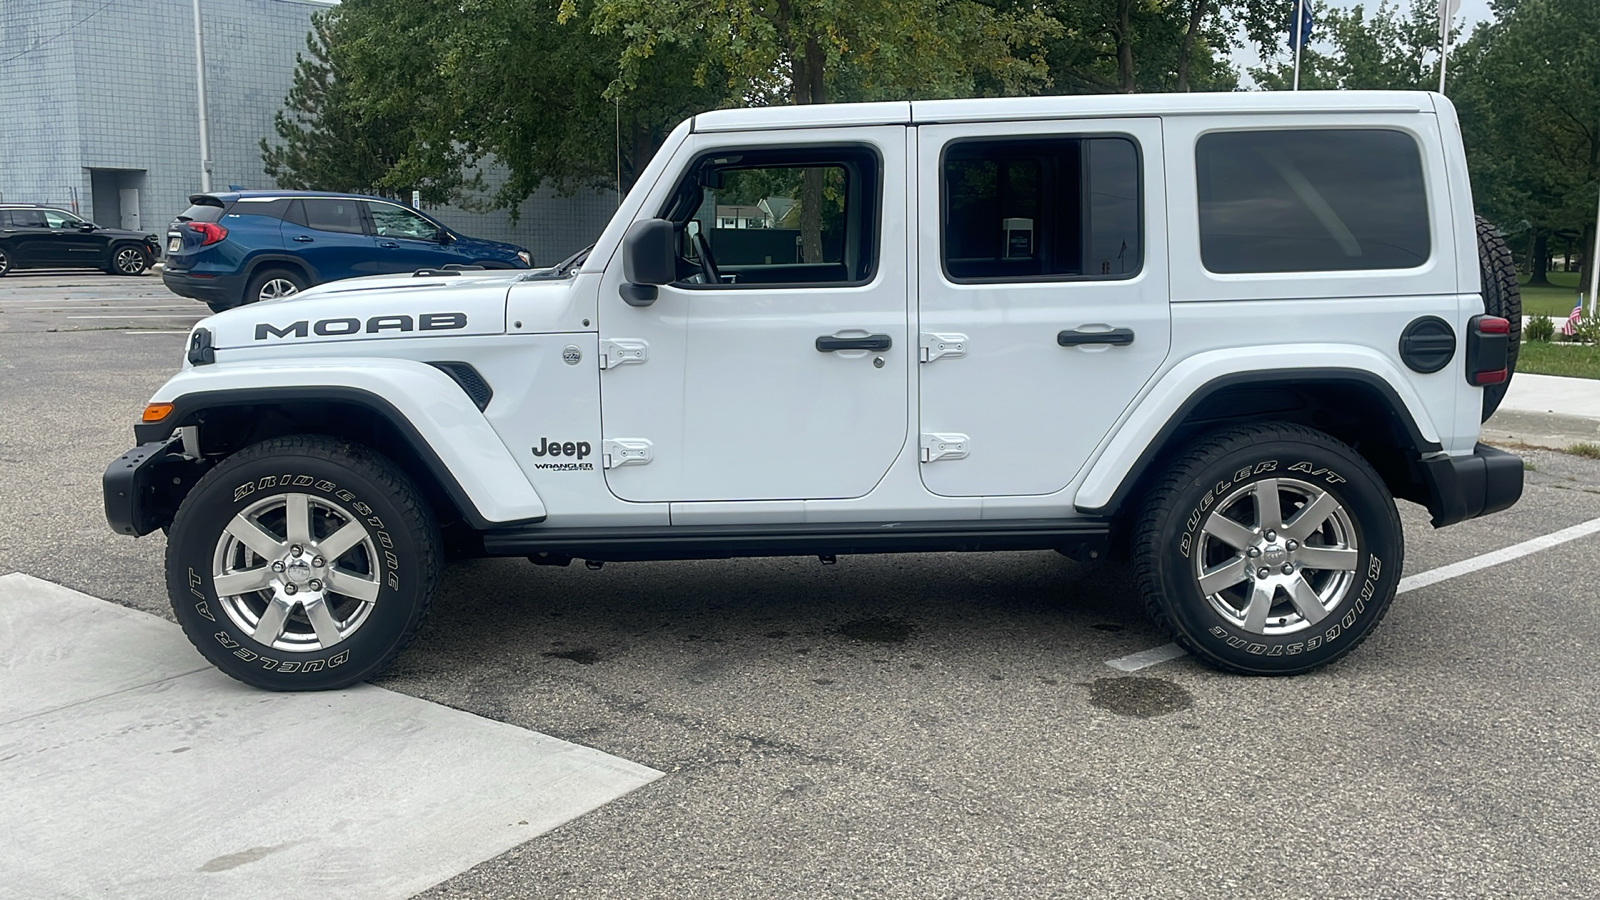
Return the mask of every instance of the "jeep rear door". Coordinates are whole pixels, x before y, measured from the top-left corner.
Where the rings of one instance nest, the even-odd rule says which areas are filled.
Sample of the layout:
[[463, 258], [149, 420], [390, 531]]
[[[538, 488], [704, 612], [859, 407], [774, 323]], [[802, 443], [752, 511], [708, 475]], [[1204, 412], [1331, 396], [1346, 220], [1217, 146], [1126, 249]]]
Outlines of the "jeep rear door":
[[1066, 488], [1156, 371], [1169, 350], [1170, 332], [1161, 121], [1140, 118], [923, 125], [918, 128], [918, 276], [920, 435], [923, 481], [931, 492], [949, 496], [1042, 495]]

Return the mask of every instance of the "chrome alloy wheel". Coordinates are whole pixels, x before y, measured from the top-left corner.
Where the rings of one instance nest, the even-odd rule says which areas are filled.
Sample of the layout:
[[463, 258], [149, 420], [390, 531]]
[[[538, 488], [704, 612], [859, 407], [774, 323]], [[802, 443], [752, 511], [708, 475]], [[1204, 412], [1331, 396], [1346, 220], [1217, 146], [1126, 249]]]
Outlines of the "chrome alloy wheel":
[[301, 493], [270, 496], [240, 512], [224, 529], [214, 551], [213, 582], [219, 603], [231, 620], [259, 643], [281, 651], [308, 652], [328, 649], [353, 635], [367, 620], [379, 595], [381, 557], [365, 524], [351, 513], [325, 499]]
[[300, 289], [290, 280], [283, 278], [273, 278], [263, 283], [258, 293], [257, 300], [262, 301], [271, 300], [290, 296], [298, 293]]
[[1358, 551], [1355, 529], [1349, 514], [1332, 494], [1310, 483], [1290, 478], [1267, 478], [1237, 489], [1220, 500], [1209, 513], [1199, 533], [1194, 554], [1196, 579], [1212, 608], [1231, 624], [1253, 634], [1284, 635], [1314, 627], [1345, 599], [1355, 581]]
[[0, 276], [3, 276], [9, 272], [11, 264], [8, 255], [2, 250], [0, 250]]
[[114, 257], [114, 266], [122, 273], [128, 275], [136, 275], [142, 272], [147, 266], [144, 254], [135, 248], [125, 247], [117, 252]]

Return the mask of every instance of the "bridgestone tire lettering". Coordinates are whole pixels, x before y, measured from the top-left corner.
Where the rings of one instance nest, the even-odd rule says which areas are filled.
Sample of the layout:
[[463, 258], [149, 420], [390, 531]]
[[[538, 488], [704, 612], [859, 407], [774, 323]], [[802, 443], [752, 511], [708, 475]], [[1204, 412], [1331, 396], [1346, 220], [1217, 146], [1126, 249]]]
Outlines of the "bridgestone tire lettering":
[[[1396, 589], [1403, 560], [1403, 535], [1393, 499], [1379, 476], [1358, 453], [1328, 435], [1300, 425], [1271, 423], [1222, 430], [1197, 441], [1150, 487], [1133, 532], [1135, 569], [1147, 611], [1181, 646], [1212, 667], [1243, 674], [1280, 675], [1305, 672], [1341, 658], [1364, 640], [1386, 613]], [[1194, 556], [1203, 551], [1201, 536], [1213, 507], [1251, 484], [1267, 478], [1291, 478], [1332, 495], [1348, 516], [1355, 532], [1356, 561], [1345, 593], [1318, 623], [1308, 619], [1287, 633], [1248, 632], [1214, 608], [1200, 587], [1195, 568], [1203, 562], [1210, 573], [1215, 563]]]
[[[208, 660], [235, 679], [279, 692], [344, 688], [376, 675], [400, 652], [422, 624], [433, 595], [442, 553], [438, 528], [419, 491], [396, 465], [369, 448], [330, 437], [298, 435], [268, 440], [243, 449], [216, 466], [188, 494], [174, 519], [167, 545], [168, 587], [174, 613], [189, 639]], [[261, 644], [235, 621], [235, 608], [222, 606], [212, 582], [219, 537], [238, 513], [280, 494], [300, 493], [364, 528], [377, 554], [367, 553], [378, 592], [364, 621], [341, 640], [313, 651]]]

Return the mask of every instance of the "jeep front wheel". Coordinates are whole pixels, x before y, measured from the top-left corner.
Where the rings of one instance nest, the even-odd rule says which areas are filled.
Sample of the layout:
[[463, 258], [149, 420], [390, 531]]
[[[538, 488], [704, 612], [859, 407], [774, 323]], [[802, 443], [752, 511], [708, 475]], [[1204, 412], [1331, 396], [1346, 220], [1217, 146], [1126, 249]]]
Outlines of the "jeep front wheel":
[[1403, 558], [1403, 534], [1392, 497], [1373, 467], [1346, 445], [1318, 431], [1292, 424], [1266, 424], [1227, 430], [1203, 440], [1177, 461], [1154, 489], [1135, 531], [1135, 564], [1147, 611], [1185, 648], [1213, 667], [1246, 674], [1278, 675], [1304, 672], [1342, 657], [1364, 640], [1385, 614], [1398, 584]]
[[257, 687], [285, 691], [343, 688], [372, 677], [392, 660], [418, 630], [433, 596], [441, 552], [439, 531], [418, 490], [394, 464], [364, 447], [327, 437], [293, 436], [268, 440], [240, 451], [209, 472], [182, 502], [169, 534], [167, 557], [168, 592], [179, 624], [203, 656], [232, 677]]

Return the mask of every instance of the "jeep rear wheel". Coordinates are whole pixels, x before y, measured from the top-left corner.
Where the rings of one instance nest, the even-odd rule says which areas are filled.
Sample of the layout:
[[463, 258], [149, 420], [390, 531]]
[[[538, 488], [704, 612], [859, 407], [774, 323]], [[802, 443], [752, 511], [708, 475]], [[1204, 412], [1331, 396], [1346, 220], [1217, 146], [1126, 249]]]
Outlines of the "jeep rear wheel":
[[1326, 664], [1353, 650], [1382, 619], [1398, 585], [1403, 557], [1403, 534], [1392, 497], [1372, 467], [1349, 447], [1318, 431], [1291, 424], [1265, 424], [1224, 431], [1197, 443], [1153, 490], [1135, 530], [1135, 565], [1147, 610], [1186, 649], [1215, 668], [1247, 674], [1296, 674]]
[[404, 648], [421, 624], [432, 597], [442, 552], [438, 529], [418, 490], [397, 467], [369, 449], [333, 438], [296, 436], [267, 440], [239, 452], [208, 472], [184, 500], [170, 530], [167, 554], [168, 589], [174, 612], [189, 639], [209, 661], [236, 679], [258, 687], [286, 691], [343, 688], [374, 676]]

